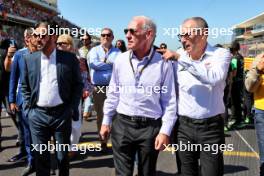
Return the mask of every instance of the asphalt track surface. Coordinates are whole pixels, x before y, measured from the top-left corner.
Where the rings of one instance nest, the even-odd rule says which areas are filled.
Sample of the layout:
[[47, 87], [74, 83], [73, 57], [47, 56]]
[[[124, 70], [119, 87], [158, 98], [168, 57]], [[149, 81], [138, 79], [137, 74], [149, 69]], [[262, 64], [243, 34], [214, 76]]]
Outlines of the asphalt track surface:
[[[232, 144], [234, 150], [228, 152], [224, 152], [225, 167], [224, 168], [225, 176], [258, 176], [259, 164], [259, 157], [255, 131], [253, 125], [249, 125], [242, 129], [229, 131], [226, 135], [226, 144]], [[84, 121], [82, 127], [82, 137], [79, 146], [83, 146], [90, 147], [90, 151], [83, 152], [83, 150], [71, 161], [70, 168], [70, 175], [75, 176], [114, 176], [115, 174], [110, 140], [108, 146], [110, 150], [106, 153], [102, 153], [98, 151], [91, 151], [93, 150], [91, 146], [98, 144], [98, 137], [96, 127], [96, 120], [94, 115], [89, 121]], [[19, 151], [15, 145], [17, 134], [16, 130], [11, 119], [2, 112], [1, 123], [2, 121], [2, 144], [3, 150], [0, 154], [0, 176], [19, 176], [27, 163], [22, 161], [17, 163], [10, 163], [6, 161]], [[175, 176], [177, 171], [175, 155], [171, 147], [166, 151], [160, 152], [157, 165], [158, 176]]]

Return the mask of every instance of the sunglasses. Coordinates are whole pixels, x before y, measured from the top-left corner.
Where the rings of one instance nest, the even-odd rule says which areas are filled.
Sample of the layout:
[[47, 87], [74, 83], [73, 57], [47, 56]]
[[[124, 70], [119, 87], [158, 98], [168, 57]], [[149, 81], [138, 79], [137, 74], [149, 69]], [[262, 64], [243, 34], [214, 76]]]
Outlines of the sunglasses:
[[113, 36], [109, 33], [107, 34], [101, 34], [101, 37], [109, 37]]
[[128, 29], [124, 29], [124, 33], [127, 34], [129, 32], [133, 35], [136, 33], [134, 32], [138, 32], [136, 30], [131, 28], [126, 28]]
[[47, 36], [44, 34], [38, 34], [34, 33], [32, 36], [35, 38], [40, 38], [41, 39]]
[[178, 36], [179, 42], [182, 38], [189, 39], [190, 39], [192, 35], [191, 33], [184, 33], [176, 35]]
[[62, 46], [65, 45], [63, 46], [69, 45], [67, 42], [57, 42], [57, 46]]

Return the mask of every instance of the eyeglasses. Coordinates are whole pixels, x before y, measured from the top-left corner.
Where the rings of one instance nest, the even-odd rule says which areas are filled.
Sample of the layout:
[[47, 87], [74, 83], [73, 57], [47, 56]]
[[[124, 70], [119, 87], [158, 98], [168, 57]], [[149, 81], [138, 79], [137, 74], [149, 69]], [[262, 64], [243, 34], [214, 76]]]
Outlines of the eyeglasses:
[[107, 34], [101, 34], [101, 37], [111, 37], [113, 35], [109, 33]]
[[134, 35], [135, 32], [137, 32], [135, 29], [131, 28], [126, 28], [128, 29], [124, 29], [125, 36], [129, 31], [132, 35]]
[[70, 44], [66, 42], [57, 42], [57, 46], [66, 46]]

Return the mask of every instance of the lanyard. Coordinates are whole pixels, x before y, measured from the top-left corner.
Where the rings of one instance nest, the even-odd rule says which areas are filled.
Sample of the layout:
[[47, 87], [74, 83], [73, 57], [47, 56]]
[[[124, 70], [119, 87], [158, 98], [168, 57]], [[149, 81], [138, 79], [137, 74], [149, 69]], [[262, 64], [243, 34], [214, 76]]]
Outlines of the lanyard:
[[132, 52], [131, 52], [129, 60], [130, 61], [130, 65], [132, 69], [134, 76], [134, 77], [139, 79], [139, 78], [143, 72], [145, 68], [149, 65], [155, 54], [155, 50], [153, 50], [151, 56], [148, 60], [148, 61], [142, 68], [142, 70], [141, 68], [137, 74], [136, 76], [135, 70], [132, 63]]

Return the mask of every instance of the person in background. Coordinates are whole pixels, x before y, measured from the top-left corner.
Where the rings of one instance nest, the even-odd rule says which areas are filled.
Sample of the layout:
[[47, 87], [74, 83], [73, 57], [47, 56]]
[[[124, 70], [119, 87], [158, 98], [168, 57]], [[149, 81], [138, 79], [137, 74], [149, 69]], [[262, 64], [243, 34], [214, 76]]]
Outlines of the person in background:
[[[16, 146], [20, 146], [20, 150], [19, 155], [16, 155], [12, 157], [7, 161], [14, 162], [19, 161], [24, 158], [26, 157], [26, 151], [24, 147], [24, 140], [22, 128], [23, 128], [21, 124], [15, 114], [10, 108], [8, 99], [10, 74], [11, 66], [13, 57], [17, 49], [17, 47], [16, 42], [12, 39], [7, 38], [5, 33], [2, 31], [2, 27], [0, 24], [0, 35], [1, 33], [0, 40], [0, 115], [2, 111], [2, 104], [3, 104], [6, 110], [6, 111], [11, 118], [17, 130], [18, 135], [16, 143]], [[2, 128], [1, 125], [1, 118], [0, 121], [0, 151], [2, 150], [1, 143]]]
[[[78, 50], [79, 58], [80, 62], [84, 64], [81, 65], [81, 68], [82, 76], [86, 76], [86, 78], [89, 82], [91, 81], [90, 77], [90, 73], [89, 66], [90, 60], [88, 56], [89, 56], [88, 54], [92, 47], [91, 44], [91, 37], [87, 32], [85, 35], [80, 38], [83, 46]], [[87, 119], [92, 116], [92, 105], [93, 107], [92, 98], [92, 93], [84, 99], [83, 108], [83, 117], [85, 120], [89, 120]]]
[[112, 73], [113, 68], [113, 64], [115, 60], [119, 53], [120, 55], [120, 50], [112, 45], [112, 40], [113, 42], [114, 36], [113, 31], [109, 28], [103, 28], [101, 32], [101, 39], [100, 37], [101, 44], [95, 47], [93, 47], [89, 53], [91, 74], [91, 79], [92, 83], [95, 87], [95, 89], [93, 93], [94, 104], [94, 108], [97, 114], [97, 127], [98, 131], [99, 139], [101, 143], [102, 152], [106, 152], [107, 150], [107, 141], [101, 139], [100, 135], [99, 134], [103, 118], [103, 110], [104, 102], [106, 98], [106, 91], [110, 81]]
[[22, 129], [24, 135], [25, 147], [27, 154], [27, 166], [22, 173], [22, 176], [26, 176], [34, 172], [35, 170], [34, 158], [31, 145], [32, 144], [30, 128], [29, 127], [28, 117], [25, 114], [22, 107], [23, 101], [23, 99], [21, 91], [21, 81], [24, 68], [24, 63], [23, 59], [24, 55], [26, 55], [34, 52], [37, 51], [37, 47], [36, 38], [33, 34], [34, 34], [34, 29], [32, 28], [27, 28], [24, 33], [24, 39], [25, 47], [19, 50], [15, 53], [11, 68], [11, 72], [9, 90], [9, 97], [10, 109], [15, 112], [18, 117], [18, 118], [21, 123], [23, 128]]
[[258, 176], [264, 176], [264, 54], [259, 54], [253, 62], [252, 67], [248, 72], [246, 75], [245, 82], [245, 86], [247, 90], [248, 91], [254, 94], [254, 101], [255, 117], [254, 115], [255, 123], [255, 127], [257, 136], [257, 140], [259, 149], [260, 161], [260, 175]]
[[[81, 124], [82, 117], [81, 119], [82, 113], [82, 103], [80, 103], [79, 108], [79, 120], [77, 121], [72, 121], [72, 125], [71, 142], [71, 151], [69, 152], [69, 156], [71, 160], [77, 154], [76, 151], [72, 150], [74, 149], [74, 146], [72, 145], [77, 145], [81, 136], [81, 128], [82, 122]], [[75, 50], [73, 42], [73, 38], [69, 35], [67, 34], [63, 34], [59, 36], [57, 40], [57, 49], [60, 50], [70, 52], [75, 54]], [[89, 83], [87, 77], [84, 75], [83, 75], [82, 71], [81, 71], [83, 83], [84, 84], [82, 100], [89, 96], [89, 92], [91, 92], [93, 88], [92, 87], [91, 83]], [[80, 58], [78, 58], [79, 60], [80, 62]], [[86, 63], [85, 61], [84, 63]], [[87, 74], [86, 72], [85, 74]], [[81, 66], [81, 63], [80, 64]]]
[[232, 42], [230, 50], [230, 51], [232, 55], [231, 63], [232, 67], [232, 70], [234, 70], [231, 92], [231, 103], [232, 109], [231, 107], [232, 113], [232, 118], [236, 121], [232, 125], [233, 128], [240, 128], [244, 126], [242, 123], [242, 118], [243, 120], [242, 113], [243, 96], [244, 82], [244, 60], [243, 56], [239, 53], [240, 48], [240, 44], [236, 41]]
[[167, 45], [165, 43], [161, 43], [159, 48], [157, 47], [156, 46], [156, 51], [160, 53], [160, 54], [164, 54], [165, 53], [167, 49]]
[[117, 40], [115, 46], [115, 47], [119, 49], [122, 53], [127, 51], [127, 50], [126, 46], [125, 41], [120, 39], [121, 40]]

